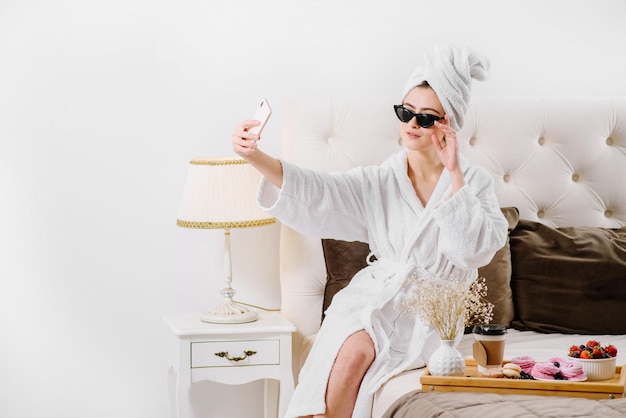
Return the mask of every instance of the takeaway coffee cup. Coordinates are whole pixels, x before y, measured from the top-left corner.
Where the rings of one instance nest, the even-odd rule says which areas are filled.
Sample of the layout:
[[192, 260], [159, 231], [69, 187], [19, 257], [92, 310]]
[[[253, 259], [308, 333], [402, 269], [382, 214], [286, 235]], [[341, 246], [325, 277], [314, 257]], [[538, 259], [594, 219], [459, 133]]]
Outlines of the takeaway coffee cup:
[[474, 336], [473, 351], [473, 356], [477, 363], [479, 372], [484, 372], [490, 368], [502, 366], [504, 353], [506, 334], [507, 330], [504, 326], [493, 324], [480, 324], [474, 326], [473, 331]]

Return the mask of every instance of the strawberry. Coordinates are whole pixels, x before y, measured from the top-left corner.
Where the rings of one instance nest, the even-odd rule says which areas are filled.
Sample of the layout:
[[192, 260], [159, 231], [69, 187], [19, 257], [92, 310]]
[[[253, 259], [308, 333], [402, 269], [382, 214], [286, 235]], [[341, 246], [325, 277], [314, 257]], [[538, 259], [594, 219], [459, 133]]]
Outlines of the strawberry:
[[602, 358], [603, 356], [603, 352], [597, 345], [596, 348], [593, 349], [592, 354], [592, 358], [597, 359]]
[[615, 346], [611, 345], [607, 345], [604, 349], [604, 350], [609, 356], [610, 357], [616, 357], [617, 353], [617, 349]]
[[577, 354], [579, 355], [581, 351], [581, 348], [577, 345], [572, 345], [569, 350], [569, 354], [567, 354], [571, 357], [577, 357], [576, 353]]
[[592, 358], [591, 354], [590, 352], [586, 350], [582, 350], [580, 354], [580, 358], [583, 359], [588, 359]]
[[594, 348], [600, 346], [600, 344], [599, 342], [594, 340], [591, 340], [586, 343], [586, 347]]

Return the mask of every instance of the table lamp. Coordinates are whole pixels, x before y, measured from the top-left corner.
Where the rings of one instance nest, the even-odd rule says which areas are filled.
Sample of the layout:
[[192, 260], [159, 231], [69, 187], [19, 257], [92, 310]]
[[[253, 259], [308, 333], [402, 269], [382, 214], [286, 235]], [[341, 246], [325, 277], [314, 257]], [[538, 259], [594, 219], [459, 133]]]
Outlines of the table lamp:
[[276, 221], [256, 204], [256, 192], [261, 176], [259, 172], [242, 158], [234, 157], [216, 157], [212, 158], [193, 159], [190, 163], [177, 223], [181, 227], [199, 229], [223, 229], [225, 238], [224, 264], [225, 288], [220, 291], [223, 298], [222, 303], [210, 311], [205, 311], [200, 314], [201, 321], [216, 323], [243, 323], [256, 321], [256, 313], [233, 300], [236, 291], [231, 287], [232, 279], [231, 247], [230, 242], [230, 229], [263, 226], [272, 224]]

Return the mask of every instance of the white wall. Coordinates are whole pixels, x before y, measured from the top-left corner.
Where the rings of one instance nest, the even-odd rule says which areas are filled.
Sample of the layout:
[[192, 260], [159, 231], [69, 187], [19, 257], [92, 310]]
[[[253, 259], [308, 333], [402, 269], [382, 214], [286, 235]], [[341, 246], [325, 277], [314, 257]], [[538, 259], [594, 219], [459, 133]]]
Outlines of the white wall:
[[[626, 2], [620, 0], [410, 1], [314, 1], [112, 0], [105, 2], [70, 0], [0, 0], [0, 342], [0, 416], [13, 418], [49, 416], [80, 417], [167, 418], [166, 372], [169, 350], [163, 315], [172, 312], [197, 312], [219, 302], [222, 236], [219, 231], [190, 231], [174, 226], [189, 158], [231, 154], [230, 134], [235, 123], [250, 116], [260, 98], [266, 95], [276, 110], [262, 142], [268, 152], [279, 154], [280, 101], [284, 95], [312, 93], [357, 93], [396, 94], [430, 45], [445, 41], [469, 44], [492, 59], [492, 80], [474, 85], [476, 95], [625, 95]], [[278, 307], [277, 262], [278, 226], [233, 232], [235, 283], [240, 299], [270, 307]], [[229, 406], [237, 417], [260, 417], [260, 384], [256, 382], [242, 389], [200, 384], [192, 393], [196, 417], [224, 417]]]

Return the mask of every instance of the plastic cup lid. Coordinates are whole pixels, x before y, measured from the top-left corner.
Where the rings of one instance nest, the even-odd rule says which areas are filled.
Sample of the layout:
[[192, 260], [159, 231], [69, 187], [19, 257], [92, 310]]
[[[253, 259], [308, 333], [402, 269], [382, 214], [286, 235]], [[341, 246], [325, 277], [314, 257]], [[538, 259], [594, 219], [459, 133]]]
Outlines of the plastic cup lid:
[[473, 333], [477, 334], [486, 335], [502, 335], [507, 333], [507, 330], [505, 326], [494, 324], [479, 324], [474, 326]]

